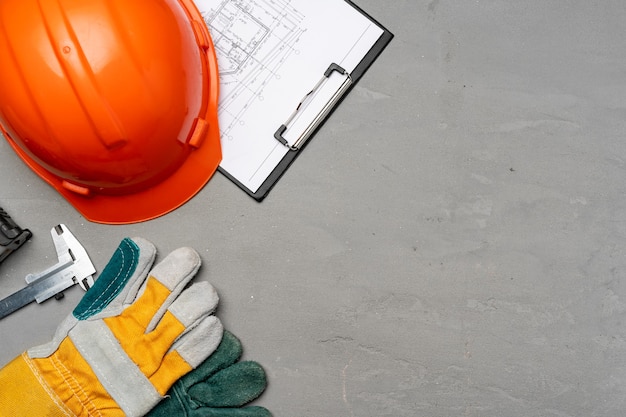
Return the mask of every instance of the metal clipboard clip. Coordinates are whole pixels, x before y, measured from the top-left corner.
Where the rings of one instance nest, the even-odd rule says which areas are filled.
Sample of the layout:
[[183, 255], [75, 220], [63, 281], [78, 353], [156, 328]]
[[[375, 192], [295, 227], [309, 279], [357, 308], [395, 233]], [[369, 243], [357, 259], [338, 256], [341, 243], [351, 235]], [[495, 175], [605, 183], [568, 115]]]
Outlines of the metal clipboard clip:
[[[308, 139], [333, 108], [353, 82], [352, 76], [343, 68], [336, 63], [332, 63], [325, 72], [323, 76], [313, 88], [313, 89], [304, 96], [286, 122], [280, 126], [274, 134], [274, 138], [292, 151], [297, 151]], [[301, 110], [303, 105], [317, 92], [333, 73], [336, 72], [346, 77], [339, 88], [325, 104], [320, 112], [315, 117], [299, 137], [295, 141], [291, 146], [283, 136]]]

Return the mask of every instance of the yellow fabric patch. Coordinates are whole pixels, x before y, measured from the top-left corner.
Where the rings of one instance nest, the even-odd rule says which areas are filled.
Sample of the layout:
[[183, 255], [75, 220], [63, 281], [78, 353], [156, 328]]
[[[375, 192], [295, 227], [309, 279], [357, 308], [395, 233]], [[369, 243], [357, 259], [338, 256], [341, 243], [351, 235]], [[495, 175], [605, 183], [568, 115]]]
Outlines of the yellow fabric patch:
[[[61, 401], [44, 381], [38, 377], [37, 371], [31, 368], [33, 365], [24, 353], [0, 370], [0, 417], [7, 417], [24, 416], [67, 417], [73, 415], [71, 411], [65, 407]], [[29, 401], [23, 401], [26, 396]]]
[[[55, 353], [48, 358], [36, 359], [31, 360], [48, 386], [53, 387], [57, 397], [77, 416], [83, 417], [91, 416], [124, 417], [124, 414], [117, 403], [113, 400], [95, 375], [90, 366], [79, 353], [70, 339], [66, 338], [61, 344]], [[89, 397], [85, 391], [89, 391]]]
[[180, 356], [178, 352], [175, 351], [168, 354], [164, 359], [158, 371], [154, 375], [150, 377], [150, 381], [161, 396], [164, 396], [174, 383], [183, 376], [194, 369]]
[[145, 291], [138, 300], [129, 307], [119, 316], [103, 319], [115, 336], [130, 359], [137, 364], [141, 371], [153, 384], [159, 394], [164, 395], [178, 378], [192, 370], [191, 366], [176, 352], [168, 352], [174, 342], [185, 330], [185, 326], [173, 315], [168, 310], [155, 329], [147, 334], [145, 331], [153, 317], [171, 293], [171, 291], [151, 275], [148, 280]]
[[139, 298], [128, 307], [118, 316], [103, 319], [110, 325], [115, 322], [115, 327], [121, 332], [128, 334], [136, 334], [139, 328], [143, 333], [156, 313], [170, 295], [171, 291], [155, 278], [150, 276], [147, 281], [146, 288]]

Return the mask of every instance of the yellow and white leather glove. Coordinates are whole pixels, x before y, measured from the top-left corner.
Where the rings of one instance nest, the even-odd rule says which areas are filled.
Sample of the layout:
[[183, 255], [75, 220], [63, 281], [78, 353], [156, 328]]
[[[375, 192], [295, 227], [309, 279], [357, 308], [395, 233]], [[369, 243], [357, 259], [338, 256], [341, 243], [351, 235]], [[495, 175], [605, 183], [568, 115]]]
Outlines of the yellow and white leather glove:
[[74, 311], [59, 326], [51, 342], [28, 350], [0, 370], [0, 417], [143, 416], [155, 406], [178, 379], [202, 363], [219, 345], [223, 332], [222, 324], [213, 314], [219, 299], [214, 288], [205, 281], [188, 286], [202, 263], [196, 251], [190, 248], [177, 248], [151, 270], [157, 251], [149, 241], [139, 238], [126, 238], [121, 243], [93, 287], [87, 292]]

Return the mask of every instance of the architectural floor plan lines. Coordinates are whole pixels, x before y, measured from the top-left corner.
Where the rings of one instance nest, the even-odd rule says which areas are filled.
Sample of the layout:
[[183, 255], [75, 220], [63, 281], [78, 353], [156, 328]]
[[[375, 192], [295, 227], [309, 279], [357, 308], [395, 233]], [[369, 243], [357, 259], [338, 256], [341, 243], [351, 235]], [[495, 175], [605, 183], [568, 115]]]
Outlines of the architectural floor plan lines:
[[255, 0], [251, 1], [231, 0], [222, 0], [213, 4], [210, 10], [203, 11], [203, 17], [211, 30], [211, 35], [219, 58], [220, 82], [222, 93], [220, 97], [220, 121], [223, 141], [232, 139], [231, 129], [244, 123], [246, 113], [253, 102], [263, 101], [265, 88], [274, 80], [281, 79], [280, 67], [292, 53], [297, 53], [296, 47], [299, 39], [305, 29], [300, 28], [303, 18], [302, 14], [290, 6], [291, 0]]
[[215, 47], [223, 58], [220, 63], [220, 74], [223, 78], [231, 74], [236, 74], [253, 55], [258, 47], [269, 34], [270, 28], [260, 22], [251, 15], [245, 12], [237, 2], [229, 2], [224, 4], [214, 16], [204, 16], [206, 22], [212, 29], [212, 37]]
[[[335, 94], [333, 81], [324, 84], [323, 91], [313, 97], [301, 109], [298, 104], [325, 73], [330, 64], [334, 63], [349, 72], [355, 68], [382, 34], [382, 30], [349, 2], [340, 0], [194, 0], [209, 29], [217, 57], [220, 82], [218, 117], [222, 149], [221, 170], [227, 173], [244, 187], [254, 193], [258, 190], [283, 159], [290, 157], [291, 147], [287, 145], [297, 139], [299, 130], [304, 132], [311, 121], [317, 118], [324, 106], [324, 99]], [[280, 140], [274, 137], [297, 107], [303, 111]]]

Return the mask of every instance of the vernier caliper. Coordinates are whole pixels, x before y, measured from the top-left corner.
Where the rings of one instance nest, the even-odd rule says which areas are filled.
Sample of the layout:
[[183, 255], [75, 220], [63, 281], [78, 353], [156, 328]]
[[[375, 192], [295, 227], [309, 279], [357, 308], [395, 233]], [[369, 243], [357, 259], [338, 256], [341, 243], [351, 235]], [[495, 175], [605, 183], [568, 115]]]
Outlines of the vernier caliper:
[[39, 273], [26, 275], [27, 286], [0, 301], [0, 319], [34, 301], [40, 303], [54, 296], [62, 296], [62, 291], [78, 283], [85, 292], [94, 284], [93, 275], [96, 271], [86, 251], [65, 225], [59, 224], [50, 230], [58, 258], [58, 263]]

